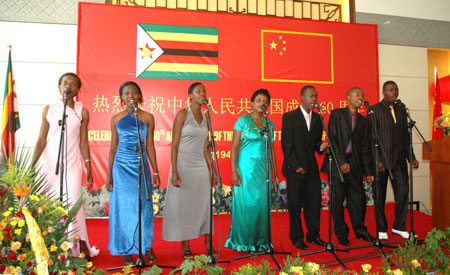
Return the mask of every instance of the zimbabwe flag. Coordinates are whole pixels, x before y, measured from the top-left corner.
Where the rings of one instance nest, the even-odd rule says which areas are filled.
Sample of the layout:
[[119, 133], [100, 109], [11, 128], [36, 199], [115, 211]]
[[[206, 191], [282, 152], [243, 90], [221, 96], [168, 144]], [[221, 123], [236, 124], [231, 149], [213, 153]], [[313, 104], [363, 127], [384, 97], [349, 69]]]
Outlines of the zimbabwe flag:
[[11, 161], [14, 159], [15, 145], [15, 131], [20, 128], [20, 124], [18, 112], [18, 108], [17, 99], [15, 91], [15, 83], [12, 72], [11, 55], [11, 49], [9, 52], [5, 88], [4, 97], [3, 111], [2, 122], [2, 152], [3, 156], [7, 156], [8, 160]]
[[218, 80], [218, 29], [216, 28], [164, 25], [150, 24], [138, 24], [137, 35], [136, 77], [141, 78], [176, 79], [205, 80]]

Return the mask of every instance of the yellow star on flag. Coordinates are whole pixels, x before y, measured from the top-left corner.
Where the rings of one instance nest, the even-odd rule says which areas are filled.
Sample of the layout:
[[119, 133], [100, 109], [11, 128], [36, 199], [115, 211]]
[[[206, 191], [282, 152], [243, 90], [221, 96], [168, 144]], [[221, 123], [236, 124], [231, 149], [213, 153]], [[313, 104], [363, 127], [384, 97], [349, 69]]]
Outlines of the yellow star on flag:
[[142, 48], [140, 48], [138, 49], [142, 51], [142, 59], [145, 58], [152, 58], [150, 59], [154, 58], [152, 56], [152, 52], [156, 49], [154, 48], [150, 48], [148, 44], [149, 43], [143, 43]]
[[273, 41], [271, 42], [273, 43], [269, 43], [269, 44], [271, 48], [270, 47], [271, 50], [274, 49], [276, 50], [278, 44]]

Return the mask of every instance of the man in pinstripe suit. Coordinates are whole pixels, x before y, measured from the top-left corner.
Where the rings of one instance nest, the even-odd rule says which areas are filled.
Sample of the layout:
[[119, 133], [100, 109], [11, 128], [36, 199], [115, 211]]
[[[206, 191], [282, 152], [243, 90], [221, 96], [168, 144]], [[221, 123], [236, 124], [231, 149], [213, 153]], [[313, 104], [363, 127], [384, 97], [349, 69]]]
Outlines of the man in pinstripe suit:
[[[399, 235], [408, 240], [409, 234], [406, 228], [406, 224], [408, 209], [408, 199], [409, 187], [407, 163], [406, 160], [410, 161], [415, 169], [420, 165], [413, 154], [412, 160], [408, 159], [410, 139], [408, 132], [408, 125], [407, 116], [404, 107], [395, 105], [395, 101], [398, 97], [399, 91], [397, 84], [393, 81], [386, 81], [383, 85], [383, 99], [380, 103], [373, 105], [373, 115], [370, 117], [378, 132], [383, 150], [386, 155], [387, 161], [392, 171], [394, 179], [392, 182], [396, 205], [395, 210], [395, 219], [392, 230], [393, 234]], [[375, 193], [376, 221], [379, 234], [379, 239], [388, 239], [387, 231], [388, 227], [385, 212], [386, 193], [388, 178], [388, 173], [386, 169], [386, 164], [381, 161], [378, 163], [380, 174], [379, 187], [374, 187]]]

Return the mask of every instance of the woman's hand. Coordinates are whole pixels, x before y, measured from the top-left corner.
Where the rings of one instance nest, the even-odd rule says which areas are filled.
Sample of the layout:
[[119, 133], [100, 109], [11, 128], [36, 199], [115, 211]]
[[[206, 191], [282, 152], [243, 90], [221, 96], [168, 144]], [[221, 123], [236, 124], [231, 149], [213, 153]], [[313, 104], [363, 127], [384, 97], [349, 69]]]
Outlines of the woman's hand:
[[160, 184], [160, 180], [159, 175], [155, 174], [157, 175], [153, 174], [153, 182], [152, 180], [153, 186], [154, 188], [158, 188]]
[[275, 175], [275, 183], [278, 185], [280, 182], [280, 177], [279, 179], [278, 175]]
[[88, 190], [92, 187], [93, 181], [92, 175], [90, 170], [89, 168], [86, 172], [87, 190], [88, 188]]
[[182, 187], [180, 186], [184, 183], [182, 183], [180, 178], [178, 174], [179, 173], [174, 172], [176, 173], [172, 173], [172, 177], [171, 181], [174, 186], [177, 187]]
[[111, 178], [107, 177], [106, 182], [106, 189], [110, 192], [114, 191], [113, 190], [113, 182]]
[[233, 172], [235, 173], [232, 173], [232, 179], [231, 179], [233, 186], [240, 186], [241, 182], [241, 179], [238, 173], [237, 172]]

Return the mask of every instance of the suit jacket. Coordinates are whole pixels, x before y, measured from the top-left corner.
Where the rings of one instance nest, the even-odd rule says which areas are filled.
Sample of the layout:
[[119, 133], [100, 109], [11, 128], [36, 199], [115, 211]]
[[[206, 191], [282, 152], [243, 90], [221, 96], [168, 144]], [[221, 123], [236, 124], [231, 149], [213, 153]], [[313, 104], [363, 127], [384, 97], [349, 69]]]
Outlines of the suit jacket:
[[[334, 109], [330, 115], [328, 127], [329, 141], [332, 145], [334, 150], [339, 167], [346, 163], [350, 163], [346, 155], [347, 147], [351, 139], [352, 146], [351, 163], [350, 171], [362, 179], [364, 173], [366, 176], [373, 175], [374, 165], [371, 150], [371, 121], [358, 113], [354, 130], [352, 130], [352, 121], [349, 108]], [[329, 166], [328, 157], [325, 157], [323, 163], [321, 172], [329, 173]], [[332, 170], [332, 175], [338, 177], [338, 169], [333, 159]]]
[[305, 169], [308, 174], [319, 177], [319, 171], [317, 161], [315, 155], [315, 151], [320, 152], [320, 146], [322, 143], [322, 137], [323, 125], [318, 114], [316, 112], [312, 112], [310, 131], [308, 131], [306, 121], [300, 107], [284, 114], [283, 113], [282, 122], [281, 142], [284, 156], [282, 171], [285, 176], [289, 173], [293, 173], [300, 178], [305, 178], [307, 174], [303, 175], [298, 174], [294, 171], [301, 167]]
[[[388, 102], [383, 99], [380, 103], [375, 104], [372, 108], [373, 112], [369, 117], [374, 125], [375, 124], [382, 146], [383, 150], [386, 155], [386, 158], [391, 168], [393, 168], [398, 164], [407, 159], [410, 161], [408, 156], [410, 140], [408, 132], [407, 120], [407, 116], [404, 108], [394, 105], [394, 109], [396, 117], [396, 124], [394, 122]], [[383, 160], [381, 152], [379, 152], [379, 161]], [[414, 151], [413, 153], [413, 161], [415, 158]], [[383, 161], [384, 165], [387, 165]]]

